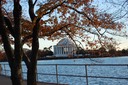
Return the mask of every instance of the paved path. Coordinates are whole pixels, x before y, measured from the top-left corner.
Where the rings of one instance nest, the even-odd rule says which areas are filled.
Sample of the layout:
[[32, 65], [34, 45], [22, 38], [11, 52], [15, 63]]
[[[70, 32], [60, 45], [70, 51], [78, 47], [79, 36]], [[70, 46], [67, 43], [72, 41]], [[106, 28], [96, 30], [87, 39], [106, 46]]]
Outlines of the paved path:
[[[11, 82], [10, 78], [5, 76], [0, 76], [0, 85], [12, 85]], [[37, 83], [37, 85], [67, 85], [65, 84], [59, 84], [47, 83]], [[23, 85], [27, 85], [25, 80], [23, 83]]]

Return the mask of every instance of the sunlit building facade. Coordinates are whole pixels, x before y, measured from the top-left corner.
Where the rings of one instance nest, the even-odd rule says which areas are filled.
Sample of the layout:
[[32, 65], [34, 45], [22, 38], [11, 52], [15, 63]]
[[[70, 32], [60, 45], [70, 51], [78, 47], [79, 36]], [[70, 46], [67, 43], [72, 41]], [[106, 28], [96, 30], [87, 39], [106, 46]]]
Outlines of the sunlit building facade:
[[68, 38], [64, 38], [60, 40], [57, 44], [57, 45], [54, 46], [54, 56], [59, 57], [65, 57], [72, 56], [76, 55], [76, 47], [73, 41], [72, 41]]

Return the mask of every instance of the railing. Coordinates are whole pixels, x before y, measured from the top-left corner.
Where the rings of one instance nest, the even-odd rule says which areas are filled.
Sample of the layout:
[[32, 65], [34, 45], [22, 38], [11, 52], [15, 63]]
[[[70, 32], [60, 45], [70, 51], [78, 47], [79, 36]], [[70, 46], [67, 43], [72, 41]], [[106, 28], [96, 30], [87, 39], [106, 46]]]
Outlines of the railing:
[[[53, 82], [58, 84], [62, 82], [58, 82], [61, 81], [63, 81], [61, 80], [63, 79], [59, 80], [60, 77], [68, 77], [72, 78], [70, 77], [76, 78], [74, 77], [80, 78], [84, 78], [80, 80], [85, 82], [83, 83], [86, 83], [86, 85], [89, 85], [89, 78], [94, 78], [109, 79], [113, 79], [126, 80], [128, 83], [128, 76], [120, 75], [121, 76], [116, 75], [116, 76], [112, 74], [112, 76], [105, 74], [106, 76], [99, 75], [100, 73], [99, 71], [99, 74], [97, 70], [102, 71], [103, 71], [102, 75], [104, 72], [108, 72], [106, 71], [103, 70], [109, 70], [107, 71], [113, 73], [115, 73], [110, 71], [113, 69], [115, 69], [114, 71], [117, 69], [118, 69], [118, 73], [120, 73], [120, 74], [125, 71], [126, 75], [128, 75], [128, 64], [38, 64], [37, 69], [37, 79], [39, 82], [42, 76], [53, 76], [55, 77], [51, 79], [53, 80], [53, 79], [57, 80]], [[2, 64], [2, 75], [10, 76], [10, 73], [7, 72], [11, 72], [10, 71], [8, 64]], [[23, 63], [23, 74], [24, 76], [27, 72], [26, 67]], [[96, 68], [100, 68], [102, 70], [100, 70]], [[46, 82], [51, 82], [47, 80]], [[43, 70], [45, 71], [43, 74]], [[114, 68], [116, 67], [116, 69]], [[123, 70], [122, 68], [123, 66]], [[48, 71], [47, 69], [48, 67]], [[107, 69], [108, 68], [110, 69]], [[119, 69], [120, 68], [122, 69]], [[97, 75], [94, 75], [95, 74]]]

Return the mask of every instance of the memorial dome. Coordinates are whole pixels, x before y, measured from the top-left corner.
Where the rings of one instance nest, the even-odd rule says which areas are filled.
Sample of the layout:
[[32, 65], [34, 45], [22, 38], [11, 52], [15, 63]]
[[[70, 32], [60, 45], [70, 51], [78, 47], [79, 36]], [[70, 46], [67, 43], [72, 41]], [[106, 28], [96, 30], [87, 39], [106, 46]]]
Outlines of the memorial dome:
[[73, 41], [71, 39], [67, 38], [64, 38], [60, 40], [57, 44], [59, 46], [71, 46], [75, 47], [75, 45]]

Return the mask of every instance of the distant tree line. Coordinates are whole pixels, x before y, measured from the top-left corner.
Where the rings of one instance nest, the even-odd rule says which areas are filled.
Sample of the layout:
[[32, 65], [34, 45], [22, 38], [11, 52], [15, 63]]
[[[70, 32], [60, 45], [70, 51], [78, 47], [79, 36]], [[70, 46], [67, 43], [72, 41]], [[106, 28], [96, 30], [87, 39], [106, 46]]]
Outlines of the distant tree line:
[[[76, 54], [78, 54], [79, 56], [79, 54], [86, 57], [87, 56], [91, 55], [94, 56], [106, 57], [107, 55], [107, 57], [116, 56], [128, 56], [128, 49], [124, 49], [120, 50], [117, 51], [116, 49], [112, 49], [108, 50], [103, 47], [100, 48], [96, 50], [85, 50], [82, 48], [78, 48], [76, 52]], [[38, 59], [42, 59], [48, 57], [49, 56], [53, 56], [54, 53], [53, 52], [50, 47], [47, 48], [46, 46], [43, 50], [39, 50], [38, 53]], [[6, 61], [7, 60], [6, 55], [4, 51], [0, 51], [0, 61]], [[26, 49], [24, 49], [24, 50], [28, 56], [30, 55], [31, 51], [32, 50]]]
[[[38, 50], [38, 59], [41, 59], [48, 56], [52, 56], [53, 55], [53, 51], [51, 51], [51, 49], [46, 47], [42, 50]], [[6, 55], [4, 51], [0, 51], [0, 61], [7, 61]], [[27, 56], [28, 54], [28, 57], [31, 53], [31, 50], [27, 49], [24, 49], [24, 50]]]
[[116, 50], [115, 48], [107, 49], [103, 47], [100, 48], [96, 50], [85, 50], [81, 48], [79, 48], [76, 52], [76, 54], [79, 54], [77, 55], [81, 54], [86, 57], [87, 56], [94, 56], [105, 57], [118, 56], [128, 56], [128, 49]]

